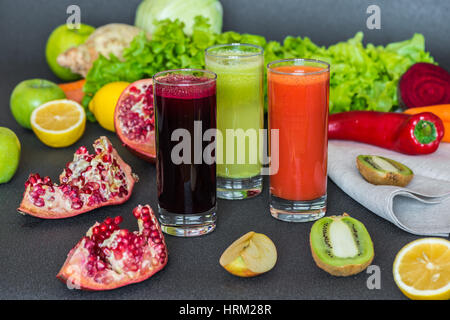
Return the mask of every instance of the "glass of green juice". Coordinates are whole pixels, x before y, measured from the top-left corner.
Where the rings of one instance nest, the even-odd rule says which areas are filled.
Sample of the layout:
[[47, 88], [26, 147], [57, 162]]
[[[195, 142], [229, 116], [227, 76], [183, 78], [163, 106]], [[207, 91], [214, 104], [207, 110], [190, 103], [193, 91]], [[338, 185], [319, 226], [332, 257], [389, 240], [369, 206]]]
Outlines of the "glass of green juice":
[[217, 74], [217, 134], [216, 138], [217, 198], [234, 200], [248, 198], [260, 194], [262, 190], [262, 178], [261, 174], [264, 133], [264, 63], [263, 48], [255, 45], [235, 43], [211, 46], [205, 50], [205, 68]]

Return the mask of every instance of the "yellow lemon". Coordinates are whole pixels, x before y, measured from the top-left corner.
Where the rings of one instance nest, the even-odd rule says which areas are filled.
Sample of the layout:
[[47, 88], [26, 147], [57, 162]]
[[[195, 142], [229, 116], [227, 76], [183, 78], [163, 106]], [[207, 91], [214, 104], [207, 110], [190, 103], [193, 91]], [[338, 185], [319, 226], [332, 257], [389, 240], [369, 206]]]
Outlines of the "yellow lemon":
[[102, 127], [110, 131], [115, 132], [114, 121], [114, 111], [118, 100], [120, 96], [123, 91], [129, 84], [128, 82], [111, 82], [102, 87], [100, 90], [98, 90], [89, 104], [89, 109], [94, 115], [97, 120]]
[[84, 133], [86, 121], [86, 116], [83, 107], [75, 101], [63, 99], [50, 101], [41, 105], [32, 112], [30, 121], [32, 129], [38, 138], [46, 145], [56, 148], [69, 146], [76, 142], [82, 135]]
[[450, 299], [450, 241], [440, 238], [422, 238], [408, 244], [400, 250], [395, 259], [393, 269], [394, 281], [402, 292], [411, 299], [420, 300], [445, 300]]

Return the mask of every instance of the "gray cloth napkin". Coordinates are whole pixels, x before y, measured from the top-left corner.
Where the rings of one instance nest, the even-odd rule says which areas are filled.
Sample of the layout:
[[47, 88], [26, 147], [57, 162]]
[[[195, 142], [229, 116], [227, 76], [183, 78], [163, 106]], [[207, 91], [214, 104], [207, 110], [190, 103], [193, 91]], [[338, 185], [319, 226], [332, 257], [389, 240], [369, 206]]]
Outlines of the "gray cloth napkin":
[[[406, 231], [418, 235], [449, 236], [450, 230], [450, 143], [442, 143], [436, 152], [428, 155], [410, 156], [369, 145], [349, 141], [329, 140], [329, 146], [328, 175], [344, 192], [371, 211]], [[362, 154], [383, 156], [400, 162], [412, 169], [415, 175], [409, 185], [405, 188], [392, 186], [376, 186], [369, 183], [361, 176], [356, 166], [356, 157]]]

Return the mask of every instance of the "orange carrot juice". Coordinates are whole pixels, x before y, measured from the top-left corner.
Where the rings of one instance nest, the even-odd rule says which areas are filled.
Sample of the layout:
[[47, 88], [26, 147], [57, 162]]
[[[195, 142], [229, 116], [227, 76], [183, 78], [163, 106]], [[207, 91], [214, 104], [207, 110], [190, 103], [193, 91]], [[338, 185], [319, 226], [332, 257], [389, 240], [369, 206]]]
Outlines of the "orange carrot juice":
[[[327, 139], [329, 99], [329, 65], [321, 62], [298, 59], [269, 64], [268, 77], [269, 112], [269, 129], [279, 129], [278, 156], [278, 162], [275, 166], [273, 162], [277, 160], [271, 152], [272, 167], [277, 169], [272, 170], [270, 178], [271, 208], [272, 215], [283, 220], [294, 221], [310, 221], [324, 215], [326, 210], [327, 169]], [[306, 214], [301, 217], [292, 217], [294, 213]]]

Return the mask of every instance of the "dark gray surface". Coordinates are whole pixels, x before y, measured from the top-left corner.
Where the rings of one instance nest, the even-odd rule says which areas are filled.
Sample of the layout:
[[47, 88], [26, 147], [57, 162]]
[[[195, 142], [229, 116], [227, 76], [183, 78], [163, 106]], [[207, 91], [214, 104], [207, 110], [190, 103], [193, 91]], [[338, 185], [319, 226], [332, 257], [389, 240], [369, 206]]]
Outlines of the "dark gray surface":
[[[44, 57], [45, 42], [52, 29], [66, 21], [65, 10], [69, 4], [79, 4], [82, 11], [82, 22], [98, 26], [111, 22], [133, 23], [138, 0], [75, 1], [71, 0], [0, 0], [0, 41], [2, 48], [0, 59], [0, 126], [9, 127], [17, 133], [22, 144], [22, 157], [19, 169], [11, 182], [0, 186], [1, 219], [0, 226], [0, 298], [27, 299], [404, 299], [392, 280], [392, 265], [395, 255], [402, 246], [418, 237], [406, 233], [371, 213], [347, 196], [333, 183], [329, 183], [329, 215], [347, 212], [364, 223], [371, 235], [375, 246], [375, 258], [373, 263], [381, 268], [381, 290], [369, 290], [365, 284], [370, 274], [364, 273], [348, 278], [335, 278], [316, 268], [310, 254], [308, 238], [311, 223], [293, 224], [278, 221], [270, 217], [268, 210], [268, 190], [266, 186], [262, 195], [254, 199], [239, 202], [219, 201], [218, 228], [211, 234], [200, 238], [185, 239], [166, 236], [169, 253], [169, 262], [165, 269], [145, 282], [109, 292], [92, 293], [69, 290], [55, 278], [69, 251], [93, 223], [108, 216], [124, 215], [123, 227], [135, 228], [131, 210], [136, 204], [147, 203], [156, 208], [155, 168], [133, 156], [121, 146], [114, 134], [104, 130], [96, 124], [89, 124], [83, 137], [75, 146], [60, 150], [47, 148], [37, 140], [33, 133], [18, 126], [9, 110], [9, 96], [15, 85], [24, 79], [41, 78], [57, 81], [48, 68]], [[450, 11], [450, 2], [446, 0], [411, 1], [407, 0], [372, 1], [342, 0], [223, 0], [225, 14], [224, 29], [261, 34], [271, 39], [280, 40], [289, 34], [308, 36], [316, 43], [326, 45], [349, 38], [359, 30], [364, 30], [367, 41], [379, 44], [410, 38], [414, 32], [424, 33], [428, 49], [442, 66], [450, 68], [449, 26], [446, 14]], [[123, 157], [141, 178], [130, 200], [125, 205], [103, 208], [70, 219], [51, 221], [22, 216], [16, 213], [24, 189], [23, 184], [30, 172], [38, 172], [56, 179], [65, 163], [70, 160], [77, 146], [90, 145], [99, 135], [107, 135]], [[251, 279], [236, 278], [225, 271], [218, 264], [219, 256], [231, 242], [250, 230], [267, 234], [277, 246], [279, 258], [276, 267], [267, 274]], [[369, 4], [380, 4], [382, 16], [382, 30], [366, 30], [366, 9]]]

